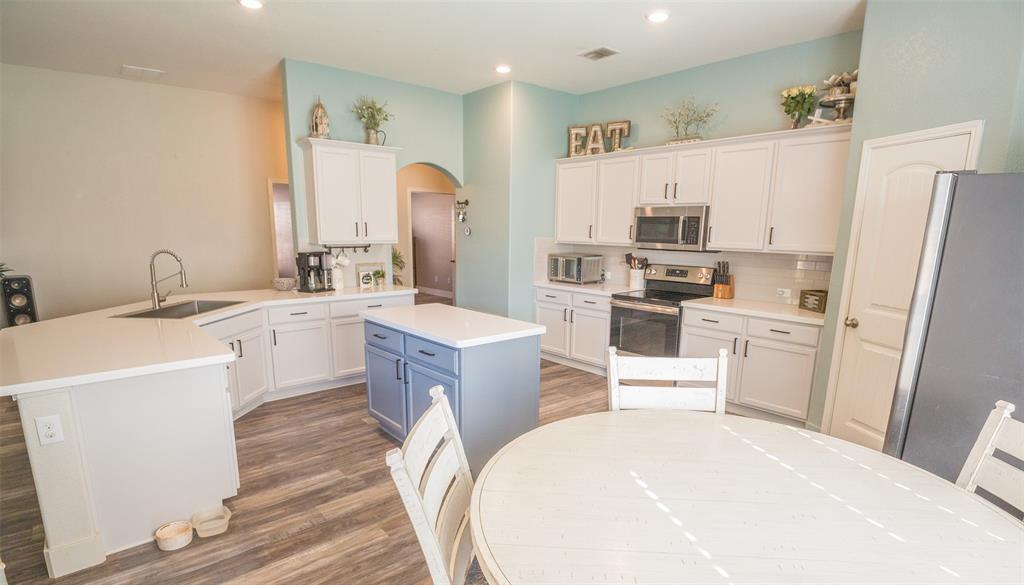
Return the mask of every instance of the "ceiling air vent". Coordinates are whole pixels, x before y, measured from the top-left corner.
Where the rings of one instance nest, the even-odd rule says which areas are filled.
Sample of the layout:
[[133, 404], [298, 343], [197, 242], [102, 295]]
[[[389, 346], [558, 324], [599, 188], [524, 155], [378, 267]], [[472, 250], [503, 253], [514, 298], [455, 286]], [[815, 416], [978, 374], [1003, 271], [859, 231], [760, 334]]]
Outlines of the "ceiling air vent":
[[581, 57], [594, 61], [598, 61], [617, 54], [619, 53], [619, 51], [606, 47], [599, 47], [580, 54]]

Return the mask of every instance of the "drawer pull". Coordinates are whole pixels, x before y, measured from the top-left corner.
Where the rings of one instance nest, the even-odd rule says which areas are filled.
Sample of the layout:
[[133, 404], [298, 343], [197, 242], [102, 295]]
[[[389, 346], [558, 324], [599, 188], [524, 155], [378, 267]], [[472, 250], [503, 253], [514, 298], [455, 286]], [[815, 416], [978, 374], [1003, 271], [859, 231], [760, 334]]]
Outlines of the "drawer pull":
[[701, 318], [702, 321], [712, 323], [718, 324], [720, 322], [717, 320], [709, 319], [705, 318]]
[[419, 352], [418, 353], [431, 357], [435, 357], [437, 353], [430, 352], [421, 349], [417, 351]]
[[791, 332], [772, 328], [768, 331], [775, 333], [784, 334], [788, 335], [792, 333]]
[[383, 339], [387, 339], [387, 336], [379, 334], [380, 333], [373, 333], [373, 336], [378, 339], [385, 340]]
[[304, 315], [308, 314], [307, 310], [302, 312], [294, 312], [290, 313], [291, 316], [295, 316]]
[[551, 298], [552, 299], [556, 298], [556, 295], [545, 294], [544, 296], [547, 298]]
[[367, 305], [367, 308], [379, 308], [383, 306], [382, 304], [375, 304], [371, 305]]
[[582, 301], [587, 304], [597, 304], [596, 301], [586, 300]]

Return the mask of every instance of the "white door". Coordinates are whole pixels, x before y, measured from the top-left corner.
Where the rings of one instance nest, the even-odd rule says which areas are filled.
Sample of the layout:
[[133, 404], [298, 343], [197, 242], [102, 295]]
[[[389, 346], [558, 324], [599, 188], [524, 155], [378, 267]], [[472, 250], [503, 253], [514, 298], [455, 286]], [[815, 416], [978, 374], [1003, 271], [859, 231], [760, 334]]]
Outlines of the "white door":
[[603, 367], [606, 362], [606, 356], [609, 344], [610, 328], [610, 314], [600, 312], [575, 309], [570, 309], [570, 327], [571, 333], [570, 350], [570, 356], [575, 359]]
[[310, 321], [276, 326], [271, 329], [272, 355], [274, 370], [275, 388], [281, 388], [331, 379], [328, 327], [325, 321]]
[[766, 216], [775, 148], [775, 141], [761, 141], [722, 147], [715, 150], [709, 229], [709, 248], [720, 250], [759, 250], [763, 249]]
[[773, 251], [830, 254], [834, 252], [844, 189], [849, 145], [849, 132], [839, 134], [783, 140], [779, 143], [771, 204], [767, 249]]
[[365, 369], [365, 351], [364, 328], [362, 317], [354, 316], [333, 320], [331, 327], [332, 331], [333, 366], [333, 377], [338, 378], [363, 373]]
[[937, 171], [972, 169], [975, 165], [979, 126], [958, 125], [959, 131], [941, 129], [865, 142], [845, 281], [850, 283], [844, 298], [848, 298], [848, 310], [840, 313], [837, 341], [841, 348], [831, 420], [827, 430], [830, 434], [876, 449], [881, 449], [886, 431], [902, 349], [905, 324], [915, 282], [934, 176]]
[[568, 306], [537, 302], [535, 306], [535, 322], [546, 327], [546, 331], [541, 338], [541, 350], [557, 355], [567, 356], [569, 352], [569, 341], [568, 332], [569, 328], [568, 317]]
[[673, 204], [684, 205], [703, 205], [709, 203], [711, 192], [711, 180], [713, 153], [712, 148], [682, 150], [677, 153], [675, 164], [674, 182], [672, 190], [672, 198]]
[[268, 363], [262, 328], [255, 328], [238, 335], [236, 342], [236, 354], [238, 358], [236, 365], [239, 405], [247, 405], [262, 396], [269, 389], [267, 369]]
[[728, 352], [727, 387], [726, 397], [728, 401], [736, 402], [738, 397], [740, 365], [740, 356], [738, 352], [741, 342], [740, 335], [689, 327], [684, 327], [681, 344], [683, 357], [700, 358], [717, 358], [720, 349], [724, 349]]
[[632, 244], [634, 213], [636, 205], [640, 163], [638, 155], [600, 161], [598, 165], [598, 187], [596, 224], [594, 238], [598, 243], [615, 244]]
[[393, 152], [359, 152], [360, 168], [360, 185], [362, 212], [362, 233], [365, 241], [376, 243], [398, 243], [397, 209], [396, 157]]
[[314, 175], [314, 185], [307, 185], [306, 189], [315, 189], [317, 232], [317, 242], [323, 244], [341, 244], [361, 241], [363, 232], [359, 177], [359, 157], [357, 151], [330, 147], [314, 146], [314, 157], [315, 166]]
[[817, 349], [790, 344], [750, 338], [743, 342], [743, 362], [739, 390], [739, 403], [801, 420], [806, 419]]
[[556, 166], [556, 240], [560, 242], [574, 242], [589, 243], [593, 241], [593, 227], [595, 216], [597, 182], [597, 165], [595, 161], [575, 163], [561, 163]]
[[674, 179], [673, 175], [676, 157], [675, 151], [644, 155], [641, 160], [641, 180], [639, 196], [639, 204], [644, 206], [671, 205], [671, 190]]

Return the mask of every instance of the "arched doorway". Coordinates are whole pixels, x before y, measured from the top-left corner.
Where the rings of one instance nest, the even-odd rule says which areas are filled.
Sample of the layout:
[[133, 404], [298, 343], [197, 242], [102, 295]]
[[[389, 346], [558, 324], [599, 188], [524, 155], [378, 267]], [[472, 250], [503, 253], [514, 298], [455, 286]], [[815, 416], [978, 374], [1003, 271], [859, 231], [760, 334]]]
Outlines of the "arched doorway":
[[397, 177], [399, 240], [393, 251], [393, 268], [397, 283], [418, 288], [417, 303], [438, 302], [455, 305], [455, 229], [454, 206], [457, 186], [446, 172], [430, 164], [414, 163], [400, 169]]

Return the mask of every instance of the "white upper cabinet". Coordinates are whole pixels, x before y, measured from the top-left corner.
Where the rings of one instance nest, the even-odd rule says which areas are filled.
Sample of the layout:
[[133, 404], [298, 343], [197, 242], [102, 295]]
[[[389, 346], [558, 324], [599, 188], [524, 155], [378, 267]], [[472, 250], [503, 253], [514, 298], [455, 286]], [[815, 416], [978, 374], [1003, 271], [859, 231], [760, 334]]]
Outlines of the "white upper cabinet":
[[310, 239], [314, 243], [330, 245], [385, 243], [397, 243], [396, 149], [332, 140], [305, 138], [299, 141], [303, 149]]
[[631, 156], [604, 160], [598, 162], [598, 185], [596, 223], [593, 239], [599, 243], [614, 244], [632, 244], [633, 216], [636, 205], [640, 166], [640, 156]]
[[740, 250], [757, 251], [764, 247], [764, 233], [773, 162], [776, 145], [776, 141], [758, 141], [720, 147], [716, 149], [709, 226], [709, 248], [717, 250]]
[[676, 159], [676, 151], [647, 154], [642, 156], [642, 174], [639, 198], [640, 205], [644, 206], [671, 205], [671, 195], [670, 191], [674, 178]]
[[595, 208], [597, 193], [597, 161], [592, 161], [559, 164], [556, 168], [556, 239], [561, 242], [580, 243], [594, 243], [593, 230], [595, 219]]
[[830, 254], [834, 253], [845, 182], [847, 156], [849, 148], [849, 133], [786, 139], [779, 141], [768, 225], [769, 230], [766, 249], [771, 251]]
[[643, 206], [678, 205], [707, 204], [710, 196], [713, 148], [690, 148], [684, 150], [647, 154], [642, 156], [641, 182], [639, 204]]

